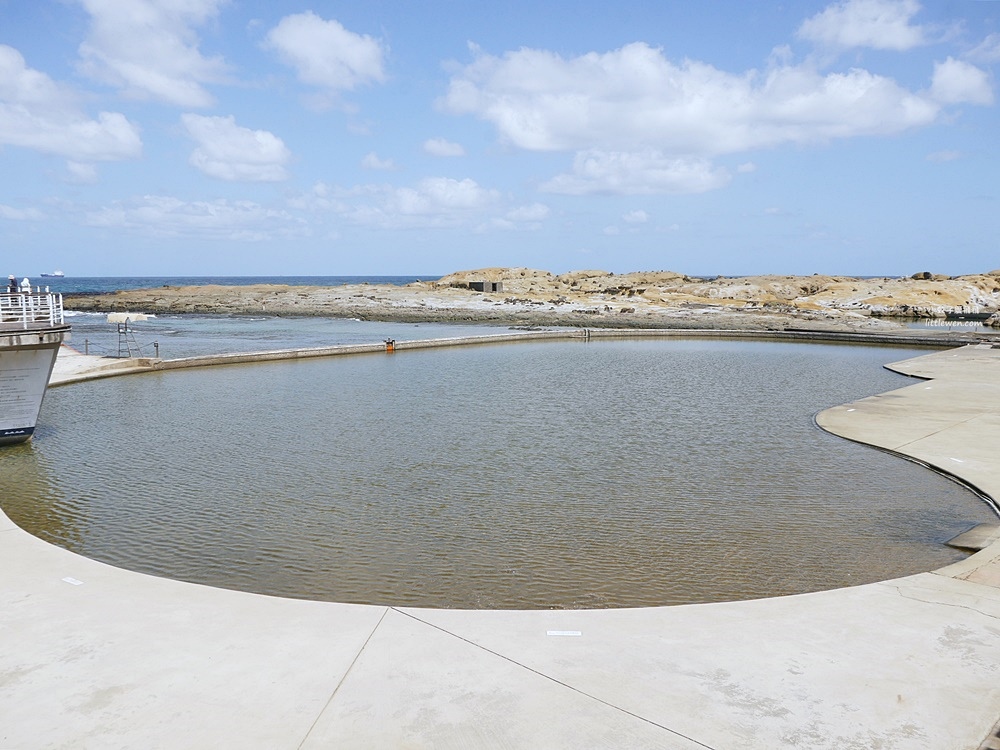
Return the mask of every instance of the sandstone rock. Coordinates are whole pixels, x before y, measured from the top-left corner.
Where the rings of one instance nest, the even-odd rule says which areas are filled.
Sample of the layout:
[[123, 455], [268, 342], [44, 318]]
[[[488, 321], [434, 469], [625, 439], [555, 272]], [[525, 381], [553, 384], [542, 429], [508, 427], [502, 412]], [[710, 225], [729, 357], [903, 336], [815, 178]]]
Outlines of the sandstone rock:
[[[111, 311], [164, 312], [168, 311], [324, 315], [390, 320], [476, 320], [549, 325], [628, 325], [662, 327], [779, 327], [797, 319], [822, 319], [832, 326], [892, 328], [885, 318], [942, 317], [951, 314], [1000, 314], [1000, 271], [952, 278], [923, 272], [914, 277], [867, 279], [814, 274], [806, 277], [771, 275], [705, 280], [667, 271], [614, 274], [598, 270], [577, 271], [556, 276], [547, 271], [525, 268], [489, 268], [452, 273], [436, 282], [418, 282], [402, 287], [357, 284], [334, 287], [290, 287], [283, 285], [169, 287], [80, 297], [66, 296], [66, 309]], [[504, 298], [468, 290], [470, 281], [502, 281]], [[629, 309], [633, 315], [602, 315]]]

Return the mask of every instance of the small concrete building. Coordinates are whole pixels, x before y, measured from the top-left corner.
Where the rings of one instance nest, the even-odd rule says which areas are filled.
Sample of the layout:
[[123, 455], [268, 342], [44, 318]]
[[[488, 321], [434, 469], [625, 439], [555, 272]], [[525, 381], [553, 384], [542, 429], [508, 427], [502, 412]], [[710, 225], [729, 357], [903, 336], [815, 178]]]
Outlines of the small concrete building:
[[469, 286], [470, 290], [481, 292], [502, 293], [503, 291], [503, 285], [502, 281], [470, 281]]

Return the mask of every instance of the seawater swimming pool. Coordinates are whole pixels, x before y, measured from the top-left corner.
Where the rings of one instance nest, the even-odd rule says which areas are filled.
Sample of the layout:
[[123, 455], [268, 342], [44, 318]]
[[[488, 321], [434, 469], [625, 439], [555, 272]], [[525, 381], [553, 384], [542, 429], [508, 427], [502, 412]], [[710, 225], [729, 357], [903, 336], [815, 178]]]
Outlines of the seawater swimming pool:
[[817, 344], [677, 339], [516, 344], [185, 371], [75, 385], [49, 393], [35, 444], [4, 454], [4, 509], [22, 527], [75, 551], [129, 568], [221, 586], [299, 597], [390, 604], [496, 608], [642, 606], [787, 594], [883, 579], [932, 568], [962, 557], [940, 543], [993, 513], [971, 493], [922, 467], [824, 433], [811, 422], [816, 410], [913, 382], [883, 370], [881, 364], [917, 354], [908, 350]]

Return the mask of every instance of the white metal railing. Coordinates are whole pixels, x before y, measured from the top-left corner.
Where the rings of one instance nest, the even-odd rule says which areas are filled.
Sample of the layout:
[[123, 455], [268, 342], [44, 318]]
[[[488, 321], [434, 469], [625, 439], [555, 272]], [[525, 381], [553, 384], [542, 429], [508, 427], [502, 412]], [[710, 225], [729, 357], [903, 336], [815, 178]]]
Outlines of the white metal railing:
[[0, 293], [0, 327], [8, 329], [14, 328], [23, 330], [64, 325], [64, 317], [62, 293]]

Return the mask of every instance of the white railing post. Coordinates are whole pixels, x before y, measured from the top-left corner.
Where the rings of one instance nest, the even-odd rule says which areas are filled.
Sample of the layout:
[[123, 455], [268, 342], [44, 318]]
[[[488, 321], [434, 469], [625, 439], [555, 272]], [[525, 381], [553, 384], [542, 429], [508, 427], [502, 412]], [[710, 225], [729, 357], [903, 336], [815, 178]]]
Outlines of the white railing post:
[[18, 293], [14, 294], [0, 293], [0, 324], [13, 325], [25, 330], [37, 325], [44, 327], [50, 327], [64, 324], [65, 319], [62, 294], [42, 293], [37, 291], [33, 293]]

